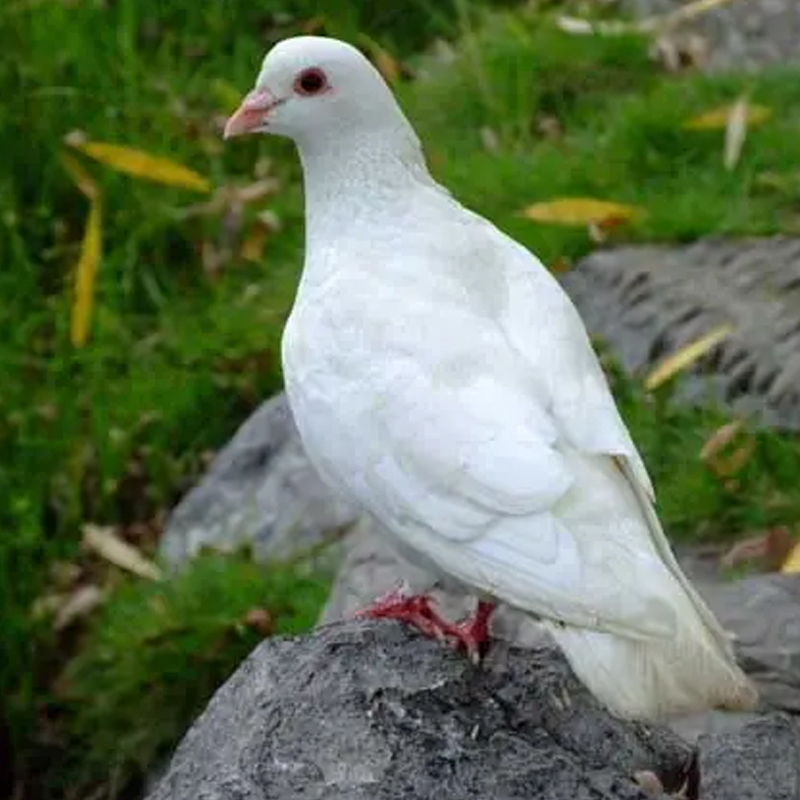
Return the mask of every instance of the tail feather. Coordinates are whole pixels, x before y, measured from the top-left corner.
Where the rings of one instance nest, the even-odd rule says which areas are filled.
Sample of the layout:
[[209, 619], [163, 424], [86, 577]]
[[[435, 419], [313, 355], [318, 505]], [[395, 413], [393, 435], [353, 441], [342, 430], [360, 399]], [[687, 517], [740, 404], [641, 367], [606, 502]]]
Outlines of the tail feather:
[[750, 710], [758, 700], [756, 689], [736, 663], [730, 638], [680, 568], [650, 502], [637, 482], [626, 475], [648, 523], [654, 544], [668, 569], [683, 591], [677, 616], [679, 624], [674, 638], [667, 640], [648, 640], [628, 638], [598, 630], [563, 625], [548, 621], [544, 623], [569, 660], [577, 676], [609, 709], [621, 716], [633, 718], [654, 718], [712, 708], [735, 710]]
[[715, 642], [692, 619], [674, 640], [658, 642], [629, 639], [596, 630], [565, 626], [544, 622], [564, 652], [579, 679], [614, 713], [626, 718], [653, 719], [711, 708], [743, 710], [752, 708], [757, 700], [757, 692], [730, 655], [721, 651]]

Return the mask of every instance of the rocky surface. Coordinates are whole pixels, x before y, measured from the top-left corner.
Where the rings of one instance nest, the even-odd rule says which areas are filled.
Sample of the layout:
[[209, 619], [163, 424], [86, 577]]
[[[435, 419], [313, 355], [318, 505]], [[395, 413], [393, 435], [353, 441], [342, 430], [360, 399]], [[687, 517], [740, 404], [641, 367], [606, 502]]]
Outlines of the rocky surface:
[[[148, 800], [402, 800], [461, 800], [468, 797], [478, 800], [641, 800], [685, 788], [687, 798], [738, 800], [795, 797], [798, 784], [798, 730], [788, 719], [772, 715], [736, 733], [701, 738], [697, 753], [667, 728], [620, 721], [604, 711], [575, 678], [558, 651], [544, 645], [528, 651], [495, 645], [483, 666], [476, 667], [452, 651], [393, 622], [335, 624], [306, 637], [265, 640], [217, 694], [181, 743], [167, 772]], [[655, 788], [650, 795], [641, 785]]]
[[703, 737], [699, 743], [698, 769], [701, 781], [700, 797], [704, 800], [763, 800], [767, 798], [794, 800], [800, 796], [800, 732], [796, 723], [786, 716], [773, 715], [753, 723], [732, 735], [714, 735]]
[[[733, 0], [695, 17], [679, 28], [677, 34], [693, 33], [706, 41], [709, 68], [717, 70], [749, 68], [753, 69], [769, 64], [778, 64], [800, 59], [800, 4], [795, 0]], [[688, 4], [688, 0], [622, 0], [627, 9], [640, 16], [663, 15]]]
[[698, 365], [704, 373], [696, 371], [680, 382], [681, 397], [694, 402], [711, 397], [739, 413], [756, 415], [764, 424], [795, 429], [800, 428], [800, 238], [777, 237], [742, 241], [710, 239], [682, 248], [647, 246], [621, 248], [594, 253], [563, 277], [563, 284], [578, 307], [590, 331], [601, 338], [628, 371], [636, 373], [647, 369], [671, 352], [721, 324], [731, 323], [736, 330]]
[[307, 459], [284, 394], [280, 394], [265, 403], [243, 424], [229, 443], [217, 454], [203, 480], [181, 501], [172, 514], [160, 543], [160, 554], [171, 565], [178, 566], [204, 547], [226, 550], [251, 543], [258, 558], [279, 558], [320, 541], [324, 534], [352, 523], [359, 514], [356, 509], [331, 493]]

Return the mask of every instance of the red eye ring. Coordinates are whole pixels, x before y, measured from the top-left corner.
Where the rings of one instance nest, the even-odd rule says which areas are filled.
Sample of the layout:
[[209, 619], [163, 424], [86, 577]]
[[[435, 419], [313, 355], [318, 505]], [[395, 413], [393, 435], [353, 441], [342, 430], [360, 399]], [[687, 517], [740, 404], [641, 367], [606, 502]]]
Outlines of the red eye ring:
[[294, 91], [298, 94], [304, 96], [312, 96], [320, 93], [326, 89], [328, 85], [327, 77], [321, 69], [314, 67], [302, 71], [296, 78], [294, 82]]

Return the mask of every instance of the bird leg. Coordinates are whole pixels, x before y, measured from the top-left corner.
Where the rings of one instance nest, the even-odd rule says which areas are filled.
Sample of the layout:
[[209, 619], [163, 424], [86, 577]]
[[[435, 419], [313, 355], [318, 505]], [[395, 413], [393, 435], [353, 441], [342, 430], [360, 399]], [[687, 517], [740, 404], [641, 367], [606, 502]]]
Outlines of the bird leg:
[[476, 664], [484, 653], [490, 638], [489, 629], [489, 621], [495, 608], [495, 604], [485, 601], [479, 601], [475, 613], [465, 621], [453, 624], [442, 618], [434, 609], [429, 595], [409, 595], [401, 588], [385, 594], [370, 605], [356, 613], [356, 617], [386, 618], [395, 619], [412, 624], [424, 634], [443, 641], [449, 638], [455, 639], [458, 647], [463, 648], [472, 662]]
[[473, 663], [478, 663], [485, 652], [490, 640], [489, 621], [495, 609], [495, 604], [481, 599], [478, 603], [475, 613], [464, 621], [448, 627], [448, 634], [456, 639], [459, 645], [465, 649], [468, 656]]
[[444, 640], [449, 633], [453, 626], [436, 613], [432, 606], [430, 597], [424, 594], [414, 595], [407, 594], [405, 586], [391, 591], [377, 599], [367, 607], [356, 612], [355, 618], [363, 617], [393, 619], [409, 623], [414, 626], [424, 634], [440, 641]]

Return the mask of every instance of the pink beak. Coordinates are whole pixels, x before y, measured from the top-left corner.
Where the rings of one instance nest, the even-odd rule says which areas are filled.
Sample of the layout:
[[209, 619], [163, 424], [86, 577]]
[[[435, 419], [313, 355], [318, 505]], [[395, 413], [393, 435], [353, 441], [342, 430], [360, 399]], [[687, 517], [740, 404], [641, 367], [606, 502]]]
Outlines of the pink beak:
[[257, 89], [250, 92], [244, 99], [239, 107], [228, 120], [225, 126], [223, 137], [227, 139], [256, 131], [262, 127], [271, 109], [282, 102], [266, 89]]

